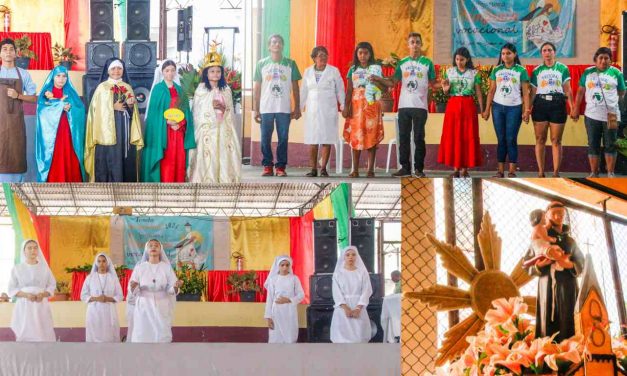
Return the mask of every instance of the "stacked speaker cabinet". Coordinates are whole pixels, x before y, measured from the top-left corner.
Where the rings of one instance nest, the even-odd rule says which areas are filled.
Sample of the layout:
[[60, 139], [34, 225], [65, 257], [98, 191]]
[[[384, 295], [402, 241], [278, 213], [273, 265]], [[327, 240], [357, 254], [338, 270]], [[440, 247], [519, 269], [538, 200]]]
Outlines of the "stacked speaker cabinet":
[[[330, 328], [334, 307], [332, 291], [333, 281], [333, 272], [337, 263], [338, 252], [337, 243], [337, 220], [315, 220], [313, 224], [314, 259], [314, 274], [310, 276], [310, 297], [311, 303], [307, 310], [308, 334], [309, 342], [330, 342]], [[373, 274], [374, 262], [368, 269], [371, 283], [373, 290], [367, 310], [371, 323], [374, 336], [370, 342], [383, 342], [383, 333], [380, 324], [381, 307], [383, 295], [383, 283], [381, 274]], [[364, 247], [365, 252], [371, 251], [373, 256], [364, 255], [360, 249], [360, 254], [364, 260], [374, 260], [374, 230], [370, 232], [373, 244], [371, 248]], [[363, 230], [367, 225], [355, 229], [359, 235], [352, 239], [362, 243], [363, 248], [369, 239], [365, 239], [362, 233], [369, 234]], [[352, 219], [358, 221], [361, 226], [362, 219]]]
[[147, 100], [154, 77], [154, 72], [157, 60], [157, 42], [150, 42], [150, 0], [127, 0], [127, 40], [123, 42], [122, 52], [131, 85], [135, 93], [138, 108], [140, 113], [144, 113], [148, 104]]
[[177, 17], [177, 52], [188, 52], [192, 50], [192, 41], [193, 19], [193, 9], [191, 6], [186, 8], [178, 10]]

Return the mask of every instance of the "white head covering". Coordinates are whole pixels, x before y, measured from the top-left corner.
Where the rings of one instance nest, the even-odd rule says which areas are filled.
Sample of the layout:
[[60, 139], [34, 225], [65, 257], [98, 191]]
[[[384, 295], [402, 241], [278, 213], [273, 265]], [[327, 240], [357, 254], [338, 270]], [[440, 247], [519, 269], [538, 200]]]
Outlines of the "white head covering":
[[357, 269], [361, 272], [368, 273], [364, 263], [359, 254], [358, 248], [352, 245], [345, 247], [337, 261], [334, 273], [335, 274], [339, 272], [344, 269], [346, 254], [349, 250], [354, 250], [356, 254], [356, 260], [355, 265]]
[[272, 266], [269, 274], [264, 284], [264, 288], [268, 289], [268, 287], [272, 281], [279, 276], [280, 266], [280, 262], [287, 260], [289, 263], [289, 274], [293, 274], [293, 262], [292, 258], [286, 255], [281, 255], [276, 257]]
[[38, 254], [37, 259], [39, 263], [43, 265], [47, 268], [49, 269], [48, 263], [47, 262], [43, 254], [40, 246], [37, 240], [31, 239], [26, 239], [22, 242], [21, 247], [21, 258], [20, 263], [25, 264], [27, 263], [27, 257], [25, 253], [27, 243], [33, 242], [37, 244], [38, 248]]
[[124, 69], [122, 62], [119, 60], [113, 60], [115, 61], [111, 62], [108, 68], [108, 71], [116, 67], [118, 67], [122, 69]]
[[98, 267], [97, 263], [98, 259], [100, 256], [104, 256], [106, 258], [107, 264], [107, 274], [111, 274], [116, 278], [117, 278], [117, 274], [115, 270], [115, 267], [111, 259], [107, 254], [103, 253], [98, 253], [95, 257], [90, 274], [97, 274], [98, 272]]
[[[150, 98], [155, 86], [160, 83], [164, 80], [163, 71], [163, 65], [167, 62], [172, 60], [167, 59], [162, 62], [155, 68], [154, 77], [150, 92], [147, 99], [147, 105], [145, 115], [145, 119], [149, 118], [148, 117], [150, 105]], [[178, 65], [175, 70], [175, 74], [173, 80], [176, 84], [181, 85], [180, 80], [180, 76], [178, 72]]]
[[171, 266], [170, 262], [165, 252], [162, 244], [159, 240], [155, 239], [150, 239], [145, 243], [144, 252], [142, 256], [141, 262], [148, 261], [149, 259], [149, 244], [151, 241], [155, 241], [159, 244], [160, 252], [160, 261], [166, 263]]

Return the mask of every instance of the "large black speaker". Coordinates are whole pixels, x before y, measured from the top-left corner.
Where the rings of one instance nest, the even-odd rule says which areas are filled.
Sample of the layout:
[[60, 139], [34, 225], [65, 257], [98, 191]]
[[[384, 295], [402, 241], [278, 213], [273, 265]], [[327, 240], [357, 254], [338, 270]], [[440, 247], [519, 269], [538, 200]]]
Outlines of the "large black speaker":
[[127, 40], [150, 40], [150, 0], [127, 0]]
[[129, 74], [147, 72], [154, 73], [154, 70], [157, 64], [157, 43], [148, 41], [125, 41], [122, 46], [123, 54], [123, 58], [125, 62], [126, 68]]
[[88, 108], [92, 97], [95, 90], [99, 84], [100, 77], [100, 73], [91, 73], [83, 76], [83, 100], [86, 108]]
[[88, 73], [101, 73], [106, 61], [110, 58], [120, 56], [120, 50], [119, 43], [115, 42], [86, 42], [86, 65]]
[[[324, 273], [326, 274], [315, 274], [310, 276], [310, 294], [311, 304], [333, 304], [332, 286], [333, 282], [332, 278], [333, 274]], [[381, 304], [384, 294], [383, 276], [380, 274], [376, 274], [370, 273], [370, 279], [373, 292], [370, 298], [369, 304], [377, 303]]]
[[91, 41], [112, 41], [114, 38], [113, 23], [113, 0], [90, 0], [90, 19]]
[[357, 247], [360, 255], [367, 269], [370, 273], [374, 272], [375, 258], [375, 240], [374, 238], [375, 222], [374, 218], [351, 218], [350, 240], [350, 244]]
[[[334, 309], [332, 305], [310, 305], [307, 309], [307, 322], [308, 342], [313, 343], [330, 343], [330, 328]], [[383, 330], [380, 321], [382, 304], [372, 304], [367, 307], [367, 311], [370, 319], [373, 338], [368, 342], [383, 342]]]
[[184, 51], [188, 52], [192, 50], [192, 43], [193, 9], [191, 6], [184, 9], [178, 10], [177, 17], [177, 51]]
[[137, 102], [138, 109], [141, 114], [145, 113], [148, 102], [147, 102], [150, 91], [154, 77], [154, 68], [150, 72], [138, 73], [129, 73], [129, 80], [135, 94]]
[[315, 273], [333, 273], [337, 260], [337, 233], [336, 220], [313, 220], [313, 227], [314, 249], [314, 255]]

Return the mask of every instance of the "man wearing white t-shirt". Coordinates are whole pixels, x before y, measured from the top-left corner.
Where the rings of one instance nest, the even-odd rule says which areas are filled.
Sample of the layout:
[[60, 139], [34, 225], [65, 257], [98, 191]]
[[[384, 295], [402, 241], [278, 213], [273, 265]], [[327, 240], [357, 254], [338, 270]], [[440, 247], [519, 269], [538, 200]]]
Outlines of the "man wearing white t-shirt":
[[[268, 48], [270, 52], [270, 56], [260, 60], [257, 64], [254, 76], [254, 100], [255, 121], [261, 124], [261, 149], [263, 156], [262, 163], [264, 167], [262, 176], [273, 176], [276, 166], [276, 176], [287, 176], [285, 170], [287, 163], [289, 125], [292, 118], [296, 120], [301, 117], [298, 81], [302, 78], [295, 61], [283, 56], [284, 39], [279, 35], [271, 35], [268, 41]], [[274, 161], [271, 145], [275, 124], [277, 129], [278, 143], [276, 153], [276, 165]], [[293, 95], [294, 109], [292, 112], [291, 101]]]

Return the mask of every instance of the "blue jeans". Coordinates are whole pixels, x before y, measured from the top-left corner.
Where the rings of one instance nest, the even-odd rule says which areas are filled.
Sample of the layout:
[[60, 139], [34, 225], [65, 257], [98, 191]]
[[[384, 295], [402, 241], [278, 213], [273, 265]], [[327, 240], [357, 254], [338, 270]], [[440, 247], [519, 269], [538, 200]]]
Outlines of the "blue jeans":
[[588, 156], [599, 156], [601, 152], [601, 141], [603, 141], [604, 151], [604, 155], [615, 157], [617, 154], [616, 148], [617, 134], [618, 129], [608, 129], [607, 122], [600, 121], [586, 117], [585, 118], [585, 124], [588, 137]]
[[[265, 114], [261, 114], [261, 149], [263, 157], [262, 164], [265, 167], [274, 165], [278, 168], [285, 168], [287, 164], [289, 126], [291, 119], [291, 113], [267, 113]], [[277, 160], [276, 164], [273, 163], [274, 161], [272, 150], [272, 135], [276, 124], [278, 143], [276, 152]]]
[[16, 183], [23, 182], [25, 174], [21, 173], [17, 174], [10, 173], [6, 173], [8, 174], [0, 174], [0, 183], [12, 183], [10, 182]]
[[497, 138], [497, 159], [499, 163], [505, 163], [508, 158], [510, 163], [517, 163], [518, 150], [517, 145], [517, 138], [522, 121], [522, 105], [512, 106], [505, 106], [497, 103], [493, 103], [492, 110], [493, 122]]

